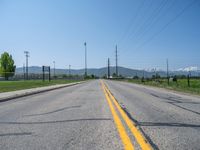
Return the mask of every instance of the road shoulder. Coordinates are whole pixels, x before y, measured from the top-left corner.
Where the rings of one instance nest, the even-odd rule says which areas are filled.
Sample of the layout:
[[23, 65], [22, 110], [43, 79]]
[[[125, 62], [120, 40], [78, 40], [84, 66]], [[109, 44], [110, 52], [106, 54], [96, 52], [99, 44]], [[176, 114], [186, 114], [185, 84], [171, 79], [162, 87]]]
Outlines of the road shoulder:
[[46, 92], [53, 90], [54, 90], [67, 87], [83, 83], [86, 81], [81, 81], [83, 82], [78, 82], [66, 84], [55, 85], [43, 87], [33, 88], [31, 89], [21, 90], [9, 92], [0, 93], [0, 102], [3, 102], [18, 98], [27, 96], [36, 94]]

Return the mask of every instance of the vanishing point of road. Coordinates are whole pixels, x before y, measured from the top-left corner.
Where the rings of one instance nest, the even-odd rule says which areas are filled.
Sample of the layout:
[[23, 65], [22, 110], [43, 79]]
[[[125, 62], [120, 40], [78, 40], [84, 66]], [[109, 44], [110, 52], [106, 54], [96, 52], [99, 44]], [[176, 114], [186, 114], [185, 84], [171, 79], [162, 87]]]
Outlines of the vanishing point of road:
[[61, 150], [66, 149], [79, 150], [101, 150], [142, 149], [178, 149], [183, 150], [200, 149], [200, 97], [183, 94], [161, 89], [117, 81], [103, 80], [95, 80], [68, 87], [34, 95], [16, 99], [9, 101], [0, 103], [0, 150], [7, 150], [13, 149], [20, 150]]

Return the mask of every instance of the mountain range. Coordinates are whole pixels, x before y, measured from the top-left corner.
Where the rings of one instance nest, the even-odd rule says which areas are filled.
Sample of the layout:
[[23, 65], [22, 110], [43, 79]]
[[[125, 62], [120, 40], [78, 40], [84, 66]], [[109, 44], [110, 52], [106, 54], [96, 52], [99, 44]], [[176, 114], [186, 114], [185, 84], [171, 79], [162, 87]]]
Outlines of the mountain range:
[[[166, 71], [160, 70], [155, 72], [154, 70], [143, 70], [133, 69], [122, 67], [118, 67], [118, 71], [120, 75], [127, 77], [132, 77], [138, 75], [136, 76], [142, 77], [144, 73], [145, 78], [146, 77], [150, 77], [156, 73], [163, 77], [166, 76]], [[192, 76], [200, 76], [200, 72], [197, 67], [189, 67], [185, 68], [179, 69], [176, 71], [170, 71], [169, 74], [172, 75], [188, 75], [188, 71], [190, 68], [190, 72]], [[103, 75], [107, 74], [107, 67], [104, 67], [100, 68], [88, 68], [87, 71], [89, 75], [93, 74], [100, 77], [105, 76]], [[29, 69], [29, 73], [40, 74], [42, 73], [42, 67], [36, 66], [30, 66]], [[84, 75], [85, 71], [85, 69], [71, 69], [70, 72], [71, 74], [76, 75]], [[57, 75], [60, 74], [69, 74], [69, 70], [67, 69], [55, 69], [55, 72]], [[18, 67], [20, 68], [16, 68], [16, 74], [23, 74], [23, 67]], [[110, 67], [110, 74], [113, 75], [111, 74], [115, 73], [115, 67]], [[54, 69], [51, 69], [51, 74], [53, 74], [54, 73]]]

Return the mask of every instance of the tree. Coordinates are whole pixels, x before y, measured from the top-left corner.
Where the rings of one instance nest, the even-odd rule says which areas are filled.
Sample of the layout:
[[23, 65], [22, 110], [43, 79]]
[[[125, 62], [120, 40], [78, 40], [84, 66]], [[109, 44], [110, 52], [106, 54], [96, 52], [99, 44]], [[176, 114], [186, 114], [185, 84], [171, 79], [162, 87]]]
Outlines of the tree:
[[92, 73], [91, 78], [94, 79], [95, 77], [94, 73], [93, 75]]
[[1, 53], [0, 62], [0, 72], [1, 76], [5, 77], [5, 80], [8, 80], [8, 78], [14, 76], [16, 67], [14, 64], [14, 60], [12, 59], [12, 55], [9, 55], [9, 53], [5, 52], [2, 54]]

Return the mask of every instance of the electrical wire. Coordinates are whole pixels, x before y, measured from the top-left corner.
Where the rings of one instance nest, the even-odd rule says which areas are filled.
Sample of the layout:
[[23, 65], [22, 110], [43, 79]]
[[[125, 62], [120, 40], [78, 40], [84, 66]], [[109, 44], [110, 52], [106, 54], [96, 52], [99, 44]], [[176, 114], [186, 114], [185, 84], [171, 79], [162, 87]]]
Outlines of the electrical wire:
[[172, 3], [168, 5], [168, 6], [165, 11], [161, 12], [158, 16], [154, 18], [154, 20], [150, 23], [149, 24], [146, 29], [143, 29], [140, 34], [141, 35], [139, 35], [135, 38], [135, 42], [140, 41], [140, 39], [142, 39], [150, 30], [151, 32], [151, 30], [160, 20], [166, 16], [168, 12], [172, 9], [176, 1], [171, 1]]
[[171, 24], [177, 20], [183, 13], [195, 4], [198, 0], [194, 0], [186, 6], [177, 14], [171, 19], [170, 20], [170, 21], [165, 24], [159, 31], [152, 35], [149, 39], [145, 41], [139, 46], [138, 45], [138, 49], [142, 47], [146, 44], [152, 40], [157, 36], [163, 31]]
[[140, 4], [136, 11], [135, 15], [133, 16], [129, 24], [127, 29], [125, 31], [122, 37], [119, 41], [118, 43], [119, 45], [122, 41], [123, 43], [123, 41], [129, 32], [131, 28], [136, 21], [139, 15], [139, 13], [144, 5], [145, 1], [146, 0], [143, 0]]
[[151, 17], [148, 17], [145, 21], [140, 27], [136, 33], [136, 34], [134, 37], [132, 34], [133, 39], [132, 37], [132, 40], [138, 37], [141, 33], [141, 32], [145, 31], [146, 27], [148, 27], [149, 24], [153, 24], [152, 23], [159, 15], [162, 11], [165, 6], [167, 5], [168, 1], [168, 0], [164, 1], [162, 1], [162, 3], [155, 8], [157, 9], [154, 9], [153, 13], [149, 16]]

